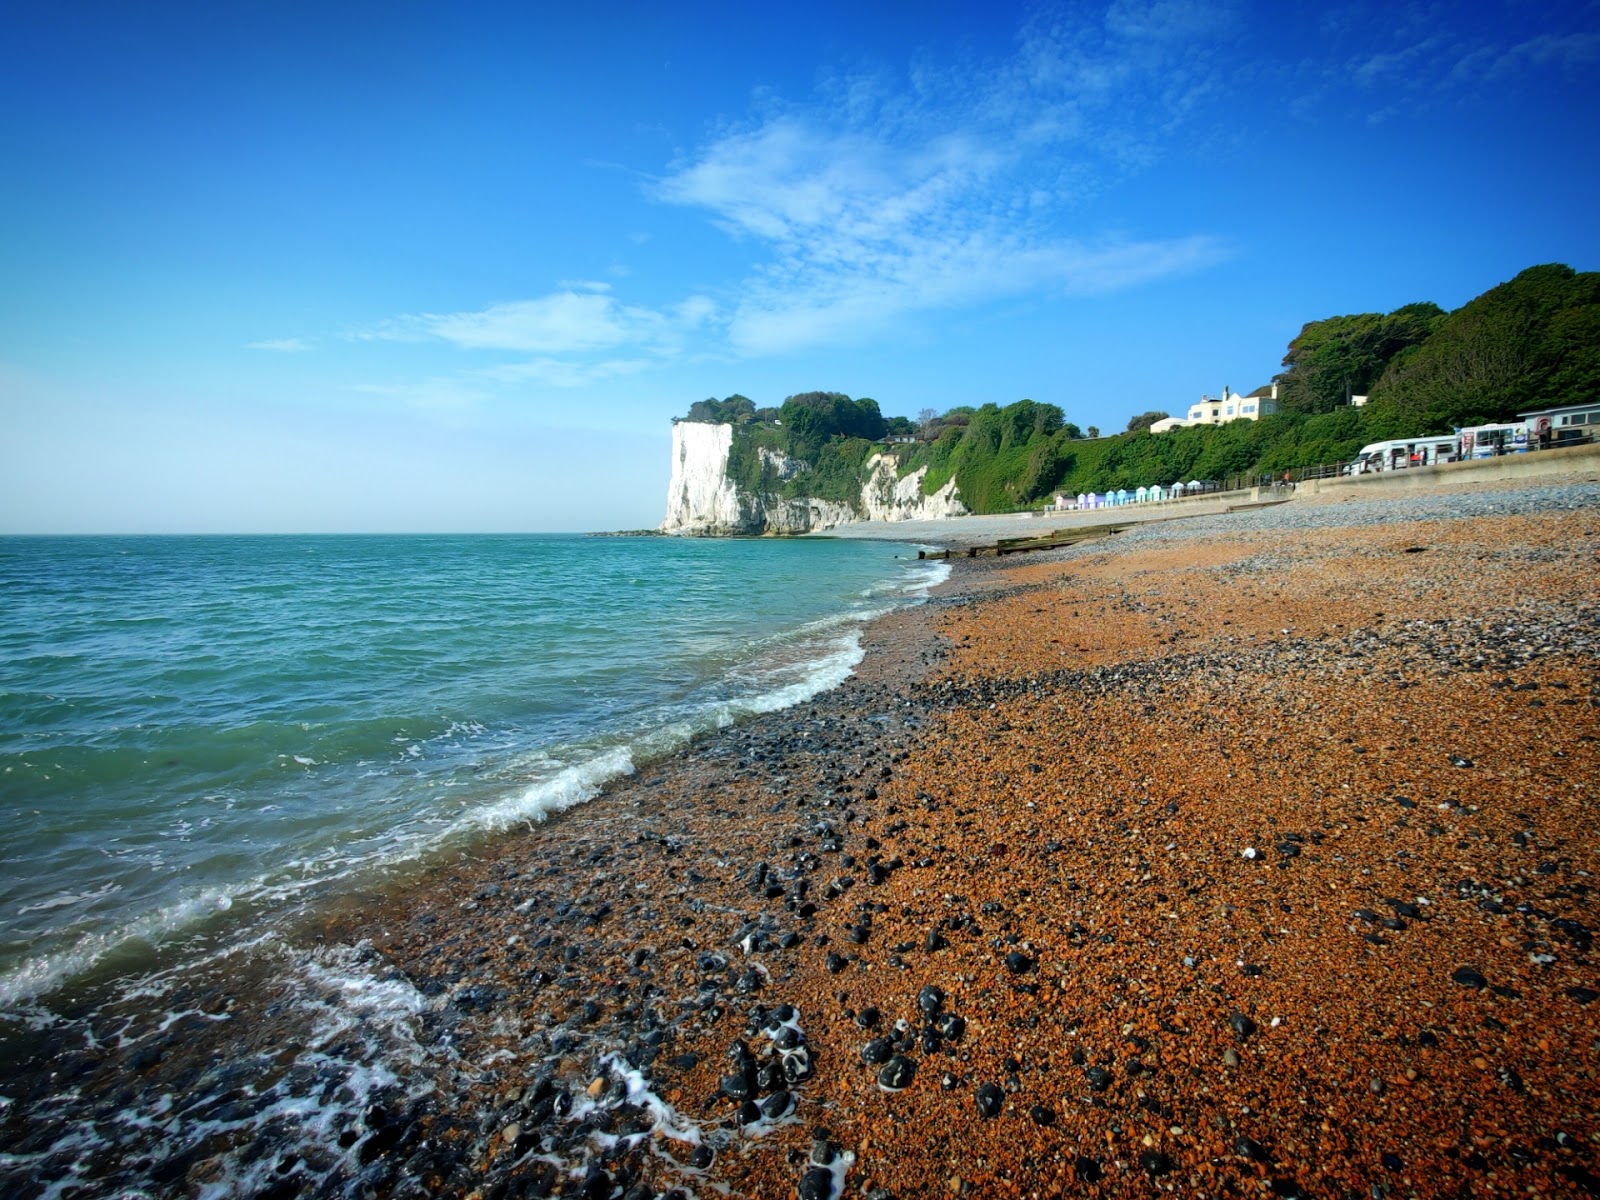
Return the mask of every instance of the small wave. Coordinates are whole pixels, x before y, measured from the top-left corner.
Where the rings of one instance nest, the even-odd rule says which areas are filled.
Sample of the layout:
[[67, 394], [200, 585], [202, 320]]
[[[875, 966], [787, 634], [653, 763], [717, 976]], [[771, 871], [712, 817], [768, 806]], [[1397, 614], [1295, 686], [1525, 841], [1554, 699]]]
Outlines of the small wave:
[[71, 893], [63, 893], [35, 904], [24, 906], [16, 910], [19, 915], [52, 910], [88, 901], [99, 899], [122, 890], [122, 884], [108, 883], [101, 888], [91, 892]]
[[945, 561], [928, 562], [923, 566], [911, 570], [912, 580], [903, 586], [902, 591], [905, 595], [925, 598], [933, 588], [947, 581], [953, 569], [950, 563]]
[[155, 945], [177, 931], [231, 907], [237, 894], [255, 890], [257, 881], [227, 889], [212, 886], [138, 916], [121, 925], [104, 932], [85, 935], [67, 950], [30, 958], [0, 977], [0, 1012], [7, 1011], [48, 994], [64, 982], [89, 972], [117, 949], [138, 939]]
[[[550, 813], [562, 811], [593, 798], [610, 779], [634, 772], [633, 754], [628, 746], [618, 746], [603, 751], [579, 763], [565, 767], [554, 775], [529, 787], [519, 794], [474, 811], [463, 822], [468, 829], [502, 831], [518, 825], [544, 820]], [[465, 832], [459, 826], [451, 832]]]
[[721, 707], [734, 716], [774, 712], [803, 703], [845, 681], [864, 658], [860, 628], [856, 627], [846, 636], [834, 642], [832, 650], [807, 664], [805, 676], [785, 685], [766, 692], [725, 701]]

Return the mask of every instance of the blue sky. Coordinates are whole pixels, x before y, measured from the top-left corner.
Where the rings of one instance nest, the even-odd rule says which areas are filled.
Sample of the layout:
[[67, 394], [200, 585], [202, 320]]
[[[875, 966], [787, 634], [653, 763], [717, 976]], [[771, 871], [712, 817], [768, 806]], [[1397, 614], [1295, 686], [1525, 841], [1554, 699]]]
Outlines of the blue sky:
[[1311, 7], [1156, 0], [1046, 6], [915, 3], [785, 5], [9, 4], [0, 32], [0, 532], [564, 530], [649, 527], [662, 518], [671, 421], [697, 399], [740, 392], [765, 405], [814, 388], [875, 397], [887, 415], [1031, 396], [1110, 433], [1147, 408], [1180, 411], [1203, 392], [1265, 384], [1304, 321], [1430, 299], [1450, 309], [1536, 262], [1600, 269], [1600, 6], [1595, 3], [1353, 3]]

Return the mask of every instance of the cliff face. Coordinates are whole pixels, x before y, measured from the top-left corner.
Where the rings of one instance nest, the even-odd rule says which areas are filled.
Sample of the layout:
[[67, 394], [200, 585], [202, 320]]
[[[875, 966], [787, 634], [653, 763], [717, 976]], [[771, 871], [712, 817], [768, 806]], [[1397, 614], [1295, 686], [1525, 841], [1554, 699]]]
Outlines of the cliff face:
[[903, 478], [897, 478], [896, 462], [893, 456], [873, 455], [865, 464], [867, 475], [862, 488], [862, 503], [867, 519], [890, 521], [937, 519], [966, 515], [969, 511], [959, 498], [955, 477], [931, 495], [922, 494], [922, 483], [927, 471], [925, 465]]
[[[673, 426], [672, 468], [662, 532], [691, 536], [722, 536], [806, 533], [866, 519], [895, 521], [946, 517], [965, 514], [953, 479], [932, 496], [922, 496], [920, 487], [925, 468], [904, 479], [897, 479], [893, 457], [876, 455], [866, 461], [859, 505], [809, 498], [742, 493], [726, 473], [734, 429], [731, 425], [680, 421]], [[778, 479], [790, 479], [805, 466], [781, 453], [764, 449], [760, 452]]]

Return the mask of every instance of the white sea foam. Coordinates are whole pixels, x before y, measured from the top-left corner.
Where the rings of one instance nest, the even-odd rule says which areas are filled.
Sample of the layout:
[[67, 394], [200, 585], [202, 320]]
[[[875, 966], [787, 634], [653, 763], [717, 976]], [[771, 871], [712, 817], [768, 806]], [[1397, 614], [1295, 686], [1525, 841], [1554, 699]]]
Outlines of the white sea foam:
[[141, 914], [106, 931], [82, 935], [69, 949], [25, 960], [0, 977], [0, 1011], [8, 1011], [52, 990], [66, 980], [88, 971], [120, 946], [137, 939], [156, 944], [174, 932], [231, 906], [235, 895], [259, 888], [258, 879], [232, 888], [212, 887], [200, 889], [171, 903]]
[[452, 831], [464, 832], [469, 829], [500, 831], [531, 822], [542, 821], [551, 813], [565, 810], [593, 798], [609, 780], [632, 772], [634, 768], [631, 750], [626, 746], [618, 746], [600, 752], [585, 760], [562, 769], [553, 776], [533, 784], [520, 793], [469, 813]]

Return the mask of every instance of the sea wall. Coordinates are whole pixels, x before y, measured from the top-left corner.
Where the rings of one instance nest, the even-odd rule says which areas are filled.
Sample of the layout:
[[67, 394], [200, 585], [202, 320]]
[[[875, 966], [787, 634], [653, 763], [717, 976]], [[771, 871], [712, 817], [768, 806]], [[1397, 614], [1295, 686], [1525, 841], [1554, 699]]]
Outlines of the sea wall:
[[1600, 471], [1600, 443], [1536, 451], [1432, 466], [1305, 481], [1297, 485], [1296, 492], [1301, 496], [1336, 494], [1359, 495], [1362, 499], [1468, 483], [1490, 483], [1570, 476], [1592, 476]]
[[[940, 519], [967, 514], [953, 478], [931, 496], [920, 491], [926, 468], [899, 479], [893, 456], [876, 454], [867, 460], [858, 504], [812, 498], [745, 493], [728, 477], [727, 466], [735, 429], [730, 425], [680, 421], [673, 426], [672, 467], [662, 532], [687, 536], [742, 536], [817, 532], [864, 520], [893, 521]], [[779, 452], [763, 448], [759, 452], [773, 477], [784, 482], [807, 469], [806, 464]]]

